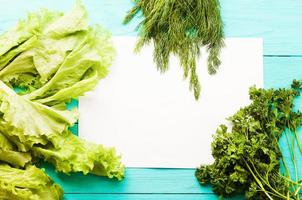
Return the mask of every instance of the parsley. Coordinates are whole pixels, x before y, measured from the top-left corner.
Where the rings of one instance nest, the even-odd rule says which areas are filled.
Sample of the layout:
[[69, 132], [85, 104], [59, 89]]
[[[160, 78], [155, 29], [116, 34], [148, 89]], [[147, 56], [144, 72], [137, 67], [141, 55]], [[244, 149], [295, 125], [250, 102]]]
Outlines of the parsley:
[[154, 44], [154, 60], [159, 71], [164, 72], [168, 70], [170, 53], [176, 55], [179, 59], [184, 72], [184, 78], [190, 78], [190, 90], [194, 90], [195, 99], [198, 99], [200, 94], [200, 85], [196, 71], [196, 61], [200, 54], [200, 46], [206, 46], [209, 52], [208, 61], [208, 70], [210, 74], [215, 74], [220, 64], [219, 56], [220, 50], [224, 44], [223, 39], [223, 23], [220, 14], [220, 6], [218, 0], [204, 1], [206, 0], [134, 0], [135, 5], [125, 18], [124, 23], [129, 23], [138, 13], [142, 13], [144, 17], [138, 27], [141, 37], [138, 41], [136, 48], [137, 51], [152, 41]]
[[[278, 143], [278, 141], [282, 134], [285, 134], [287, 138], [297, 138], [296, 131], [302, 122], [302, 112], [293, 110], [294, 103], [293, 102], [296, 97], [300, 95], [301, 86], [301, 82], [294, 80], [291, 89], [257, 89], [254, 87], [250, 88], [249, 95], [250, 93], [251, 104], [241, 109], [231, 117], [229, 119], [233, 125], [232, 129], [229, 133], [225, 125], [221, 125], [213, 137], [212, 148], [212, 154], [215, 160], [213, 164], [200, 166], [196, 172], [196, 176], [201, 184], [210, 183], [213, 187], [214, 192], [222, 196], [225, 196], [244, 191], [246, 199], [300, 199], [299, 193], [302, 185], [298, 178], [296, 168], [296, 177], [291, 177], [288, 169], [283, 159]], [[292, 142], [289, 146], [295, 168], [295, 154], [293, 145], [298, 145], [301, 151], [299, 140]], [[283, 173], [279, 171], [282, 163], [285, 169]]]

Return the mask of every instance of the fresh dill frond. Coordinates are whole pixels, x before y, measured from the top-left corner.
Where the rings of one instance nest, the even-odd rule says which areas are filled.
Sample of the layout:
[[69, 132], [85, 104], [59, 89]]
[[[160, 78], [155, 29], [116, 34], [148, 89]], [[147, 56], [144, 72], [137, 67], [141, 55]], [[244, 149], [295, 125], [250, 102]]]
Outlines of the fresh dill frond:
[[223, 24], [220, 13], [220, 6], [218, 0], [134, 0], [135, 5], [128, 13], [124, 20], [125, 24], [129, 23], [137, 14], [142, 13], [144, 18], [138, 26], [140, 37], [137, 43], [135, 51], [139, 51], [143, 46], [153, 42], [154, 46], [154, 60], [159, 71], [166, 72], [169, 67], [169, 56], [173, 54], [179, 57], [180, 63], [183, 69], [185, 79], [189, 77], [190, 83], [190, 90], [194, 90], [194, 94], [196, 101], [199, 97], [201, 88], [196, 69], [201, 47], [206, 47], [209, 53], [208, 60], [208, 70], [209, 74], [215, 74], [221, 62], [219, 58], [221, 48], [224, 46], [224, 41]]

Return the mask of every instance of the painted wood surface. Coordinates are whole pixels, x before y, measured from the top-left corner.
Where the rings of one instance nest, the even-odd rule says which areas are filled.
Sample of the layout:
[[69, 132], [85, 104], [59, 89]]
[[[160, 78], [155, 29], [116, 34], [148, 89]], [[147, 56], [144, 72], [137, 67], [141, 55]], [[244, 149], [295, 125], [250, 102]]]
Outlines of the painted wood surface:
[[[64, 200], [94, 200], [98, 199], [105, 200], [157, 200], [161, 199], [168, 200], [210, 200], [208, 199], [215, 200], [220, 200], [218, 199], [220, 198], [215, 195], [211, 194], [126, 194], [122, 195], [118, 194], [69, 194], [65, 195]], [[232, 200], [238, 200], [243, 199], [240, 197], [233, 197]]]
[[[264, 40], [264, 84], [266, 88], [275, 87], [288, 87], [293, 78], [302, 79], [302, 26], [300, 26], [302, 19], [302, 0], [221, 0], [222, 14], [225, 25], [225, 32], [227, 37], [262, 37]], [[90, 175], [85, 177], [80, 174], [73, 174], [70, 176], [55, 173], [52, 167], [47, 167], [47, 171], [51, 174], [55, 181], [62, 185], [66, 192], [65, 199], [69, 200], [74, 199], [84, 199], [91, 200], [98, 199], [111, 200], [115, 199], [124, 200], [151, 200], [160, 199], [167, 200], [171, 199], [176, 200], [219, 199], [212, 192], [210, 187], [201, 187], [194, 177], [194, 169], [148, 169], [130, 168], [126, 170], [126, 178], [121, 182], [116, 181]], [[131, 0], [83, 0], [84, 3], [88, 10], [92, 23], [99, 23], [110, 29], [114, 35], [135, 35], [135, 22], [125, 27], [121, 23], [122, 19], [125, 13], [131, 6]], [[16, 23], [19, 18], [25, 16], [27, 12], [36, 10], [40, 7], [44, 7], [66, 11], [73, 5], [74, 0], [66, 0], [62, 1], [56, 0], [0, 0], [0, 32], [3, 32]], [[301, 108], [302, 101], [300, 98], [296, 103], [296, 108]], [[302, 169], [302, 165], [300, 161], [299, 168]], [[243, 199], [240, 196], [234, 199]], [[75, 132], [76, 127], [72, 128]]]
[[[302, 4], [301, 0], [221, 0], [222, 15], [225, 26], [225, 32], [227, 37], [262, 37], [264, 40], [264, 55], [302, 55], [302, 41], [301, 37], [302, 33], [302, 28], [301, 24], [302, 18], [301, 9], [302, 11]], [[131, 8], [132, 0], [83, 0], [83, 1], [89, 12], [90, 21], [93, 23], [98, 23], [103, 25], [112, 31], [113, 35], [136, 35], [135, 31], [136, 21], [127, 26], [123, 26], [121, 23], [126, 12]], [[0, 0], [0, 33], [13, 25], [21, 17], [25, 17], [27, 12], [36, 10], [41, 7], [45, 7], [51, 9], [66, 11], [73, 5], [74, 0], [42, 0]]]

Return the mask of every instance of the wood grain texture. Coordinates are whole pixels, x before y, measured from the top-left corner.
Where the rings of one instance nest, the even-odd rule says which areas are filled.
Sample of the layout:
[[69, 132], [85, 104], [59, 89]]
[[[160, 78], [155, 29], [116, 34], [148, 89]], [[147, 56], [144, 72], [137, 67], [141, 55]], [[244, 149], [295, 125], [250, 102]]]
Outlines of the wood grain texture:
[[[157, 200], [161, 199], [168, 200], [214, 200], [219, 200], [219, 196], [212, 194], [67, 194], [64, 196], [64, 200], [97, 200], [95, 199], [104, 200]], [[243, 199], [240, 195], [236, 197], [230, 198], [225, 198], [225, 200], [230, 199], [234, 200], [238, 200]]]
[[[221, 0], [222, 15], [225, 26], [225, 32], [227, 37], [263, 37], [264, 41], [264, 55], [302, 55], [302, 41], [300, 38], [302, 34], [302, 26], [300, 26], [302, 19], [302, 0], [245, 0], [241, 1], [237, 0]], [[125, 26], [121, 23], [125, 14], [131, 7], [131, 0], [82, 0], [89, 11], [90, 20], [93, 24], [98, 23], [103, 25], [112, 31], [113, 35], [136, 35], [135, 28], [139, 20], [139, 18], [129, 25]], [[73, 4], [75, 0], [66, 0], [62, 1], [56, 0], [26, 0], [0, 0], [1, 7], [0, 10], [0, 32], [4, 31], [8, 28], [15, 24], [18, 19], [25, 16], [27, 12], [36, 10], [40, 7], [45, 7], [58, 10], [67, 11]]]
[[[300, 26], [302, 19], [302, 0], [221, 0], [222, 14], [225, 25], [225, 32], [227, 37], [262, 37], [264, 40], [264, 84], [266, 88], [275, 87], [288, 87], [293, 78], [302, 79], [302, 57], [297, 57], [302, 55], [302, 26]], [[47, 172], [49, 172], [56, 182], [62, 185], [66, 193], [65, 200], [82, 199], [93, 200], [97, 199], [110, 200], [147, 200], [159, 199], [168, 200], [188, 200], [219, 199], [212, 192], [210, 187], [203, 187], [198, 184], [194, 177], [194, 169], [149, 169], [129, 168], [126, 172], [126, 178], [121, 182], [91, 175], [85, 177], [80, 174], [73, 174], [70, 176], [55, 173], [52, 167], [47, 167]], [[92, 23], [99, 23], [110, 29], [114, 35], [136, 35], [135, 28], [136, 24], [135, 22], [125, 27], [120, 23], [124, 16], [125, 12], [131, 8], [131, 0], [83, 0], [84, 3], [88, 10]], [[3, 32], [16, 23], [19, 18], [25, 16], [28, 11], [36, 10], [40, 7], [44, 7], [66, 11], [71, 7], [74, 1], [70, 0], [58, 1], [60, 0], [0, 0], [0, 32]], [[296, 108], [301, 108], [302, 102], [301, 97], [296, 103]], [[302, 170], [302, 158], [298, 164]], [[277, 57], [280, 55], [285, 55], [290, 57]], [[76, 126], [72, 129], [76, 131]], [[237, 199], [242, 199], [242, 197], [237, 197]]]
[[264, 41], [264, 55], [302, 55], [302, 41], [300, 37], [302, 30], [302, 26], [297, 25], [301, 23], [302, 17], [301, 11], [302, 7], [302, 1], [298, 0], [245, 0], [241, 1], [235, 0], [221, 0], [222, 16], [225, 23], [225, 32], [227, 37], [262, 37]]
[[142, 194], [147, 193], [166, 193], [171, 194], [175, 193], [182, 194], [188, 193], [193, 194], [212, 193], [210, 186], [201, 187], [194, 176], [195, 169], [169, 169], [127, 168], [126, 171], [125, 178], [120, 182], [116, 180], [92, 175], [85, 176], [79, 173], [70, 176], [59, 173], [55, 173], [52, 167], [46, 167], [47, 173], [51, 175], [55, 182], [59, 183], [64, 189], [66, 193], [138, 193]]

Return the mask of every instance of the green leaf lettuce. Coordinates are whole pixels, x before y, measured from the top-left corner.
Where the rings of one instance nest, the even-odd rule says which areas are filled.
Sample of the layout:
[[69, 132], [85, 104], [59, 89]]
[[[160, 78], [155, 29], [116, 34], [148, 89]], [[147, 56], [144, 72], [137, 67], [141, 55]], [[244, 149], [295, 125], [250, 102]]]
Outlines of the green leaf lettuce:
[[[90, 143], [80, 139], [72, 134], [68, 129], [77, 119], [77, 112], [73, 111], [64, 111], [49, 107], [37, 102], [30, 101], [23, 96], [20, 96], [2, 82], [0, 80], [0, 111], [3, 115], [0, 119], [0, 130], [18, 146], [19, 151], [27, 151], [31, 150], [35, 156], [40, 157], [54, 164], [57, 170], [65, 173], [74, 172], [82, 172], [86, 174], [90, 172], [97, 175], [102, 175], [110, 177], [115, 177], [119, 179], [123, 178], [124, 168], [120, 161], [120, 157], [116, 155], [113, 149], [107, 149], [100, 145]], [[19, 113], [18, 110], [24, 110]]]
[[34, 13], [30, 13], [25, 20], [20, 20], [16, 26], [0, 36], [0, 199], [40, 199], [53, 200], [62, 199], [63, 190], [50, 179], [43, 171], [35, 166], [41, 158], [54, 165], [56, 170], [67, 174], [74, 172], [90, 173], [111, 178], [123, 179], [124, 173], [124, 167], [120, 161], [120, 156], [116, 154], [114, 148], [106, 148], [99, 144], [94, 144], [83, 140], [72, 134], [68, 129], [78, 121], [78, 113], [75, 109], [70, 111], [66, 109], [66, 105], [71, 99], [76, 98], [91, 90], [97, 85], [98, 81], [106, 76], [115, 55], [110, 33], [100, 26], [89, 26], [87, 12], [81, 3], [77, 2], [71, 10], [65, 14], [44, 9]]
[[63, 190], [58, 185], [53, 183], [53, 182], [50, 178], [45, 172], [38, 168], [32, 165], [28, 165], [25, 169], [19, 169], [11, 167], [6, 164], [0, 164], [0, 199], [7, 200], [41, 200], [41, 199], [46, 200], [61, 199], [63, 195]]

